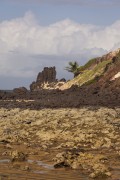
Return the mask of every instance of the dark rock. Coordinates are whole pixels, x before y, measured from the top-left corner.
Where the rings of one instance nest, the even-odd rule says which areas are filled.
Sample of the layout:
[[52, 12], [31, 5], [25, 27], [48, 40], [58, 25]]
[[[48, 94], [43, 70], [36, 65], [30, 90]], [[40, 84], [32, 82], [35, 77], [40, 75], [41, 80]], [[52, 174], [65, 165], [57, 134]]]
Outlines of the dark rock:
[[55, 67], [48, 67], [50, 68], [46, 67], [45, 67], [41, 73], [40, 71], [37, 77], [36, 82], [33, 82], [30, 86], [30, 90], [33, 91], [37, 90], [42, 89], [45, 83], [52, 84], [49, 86], [53, 86], [52, 82], [53, 83], [55, 83], [57, 81], [56, 78], [56, 71]]
[[[77, 149], [79, 150], [75, 149], [70, 149], [72, 150], [66, 150], [65, 152], [57, 154], [55, 158], [53, 160], [57, 162], [54, 166], [56, 168], [58, 168], [69, 167], [74, 169], [73, 166], [74, 160], [76, 160], [79, 156], [81, 152], [81, 150]], [[75, 169], [77, 169], [78, 167], [77, 165]]]
[[67, 167], [71, 167], [64, 162], [60, 162], [62, 163], [58, 163], [54, 165], [54, 168], [60, 168]]
[[51, 68], [45, 67], [43, 71], [39, 73], [37, 77], [37, 81], [35, 82], [45, 83], [46, 82], [50, 82], [48, 83], [52, 82], [55, 82], [56, 80], [56, 72], [55, 67], [49, 67]]
[[16, 94], [20, 94], [18, 95], [25, 94], [26, 94], [28, 90], [24, 87], [21, 87], [13, 89], [13, 92]]
[[33, 84], [30, 84], [30, 90], [33, 91], [36, 87], [36, 82], [35, 81], [31, 83]]
[[60, 82], [66, 82], [66, 80], [67, 79], [63, 78], [58, 81]]

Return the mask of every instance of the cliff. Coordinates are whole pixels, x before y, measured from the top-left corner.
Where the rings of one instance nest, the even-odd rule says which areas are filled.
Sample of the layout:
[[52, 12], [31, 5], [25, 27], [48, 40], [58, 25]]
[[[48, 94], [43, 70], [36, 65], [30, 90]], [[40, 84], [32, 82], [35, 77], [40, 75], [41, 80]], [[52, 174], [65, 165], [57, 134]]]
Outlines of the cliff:
[[76, 85], [80, 87], [84, 85], [89, 85], [98, 81], [101, 82], [105, 83], [106, 81], [110, 81], [115, 78], [113, 77], [118, 77], [120, 70], [120, 49], [117, 50], [112, 52], [111, 52], [101, 57], [95, 58], [88, 61], [84, 66], [80, 66], [79, 70], [80, 72], [80, 74], [78, 76], [71, 80], [66, 83], [62, 86], [59, 88], [62, 90], [68, 89], [74, 85]]

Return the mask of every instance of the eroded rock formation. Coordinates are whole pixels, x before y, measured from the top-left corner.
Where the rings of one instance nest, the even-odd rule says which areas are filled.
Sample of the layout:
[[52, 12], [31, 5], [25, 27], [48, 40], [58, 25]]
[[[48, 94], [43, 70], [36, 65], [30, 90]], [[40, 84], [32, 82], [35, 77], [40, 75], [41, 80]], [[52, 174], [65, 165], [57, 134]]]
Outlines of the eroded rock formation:
[[30, 89], [33, 90], [37, 90], [45, 88], [45, 84], [47, 86], [48, 85], [52, 86], [57, 80], [56, 79], [56, 71], [55, 67], [45, 67], [41, 73], [40, 71], [37, 77], [36, 82], [34, 82], [30, 85]]
[[66, 81], [65, 79], [60, 80], [60, 83], [56, 78], [56, 68], [54, 67], [45, 67], [41, 73], [40, 71], [37, 77], [36, 82], [33, 82], [30, 86], [30, 90], [33, 91], [44, 89], [56, 89], [63, 85]]
[[38, 74], [37, 78], [37, 82], [42, 84], [43, 83], [47, 83], [48, 82], [49, 83], [57, 81], [56, 80], [56, 71], [55, 67], [48, 67], [50, 68], [46, 67], [45, 67], [43, 71]]

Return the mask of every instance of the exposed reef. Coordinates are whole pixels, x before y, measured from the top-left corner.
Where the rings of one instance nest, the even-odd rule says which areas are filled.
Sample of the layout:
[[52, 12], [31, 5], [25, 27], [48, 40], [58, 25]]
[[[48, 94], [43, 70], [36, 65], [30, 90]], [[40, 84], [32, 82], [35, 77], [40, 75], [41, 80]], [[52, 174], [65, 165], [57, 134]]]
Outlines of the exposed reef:
[[[18, 175], [20, 179], [59, 179], [62, 175], [65, 179], [88, 179], [95, 178], [101, 180], [106, 179], [111, 180], [119, 179], [120, 175], [120, 108], [110, 108], [87, 106], [89, 107], [76, 108], [46, 109], [38, 110], [22, 109], [16, 108], [12, 109], [2, 108], [0, 110], [0, 176], [7, 175], [8, 179], [17, 179]], [[64, 168], [61, 170], [55, 168], [57, 168]], [[84, 177], [80, 178], [83, 173]], [[74, 172], [70, 170], [74, 168]], [[63, 170], [67, 168], [66, 172]], [[41, 172], [38, 174], [35, 172]]]

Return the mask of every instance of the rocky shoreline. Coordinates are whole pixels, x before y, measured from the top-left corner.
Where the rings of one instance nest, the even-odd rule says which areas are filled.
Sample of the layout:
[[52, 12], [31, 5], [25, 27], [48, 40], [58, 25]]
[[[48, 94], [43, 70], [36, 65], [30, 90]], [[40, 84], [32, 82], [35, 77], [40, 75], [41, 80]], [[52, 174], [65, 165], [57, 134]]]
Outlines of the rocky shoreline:
[[[12, 91], [0, 91], [0, 178], [3, 179], [24, 179], [59, 180], [64, 179], [75, 180], [84, 180], [94, 179], [101, 180], [105, 179], [120, 180], [120, 65], [120, 53], [115, 57], [113, 58], [117, 53], [109, 54], [101, 58], [90, 61], [83, 67], [84, 73], [69, 82], [65, 83], [65, 79], [58, 81], [56, 78], [56, 72], [55, 67], [45, 68], [38, 75], [36, 80], [30, 86], [30, 90], [28, 90], [24, 87], [16, 88]], [[84, 78], [80, 81], [81, 75]], [[109, 56], [113, 59], [109, 61]], [[86, 72], [88, 73], [86, 77]]]
[[[11, 100], [7, 104], [7, 108], [0, 107], [0, 165], [0, 175], [2, 178], [1, 172], [3, 174], [7, 174], [6, 179], [8, 178], [15, 179], [9, 174], [18, 172], [21, 174], [27, 173], [26, 178], [30, 175], [36, 179], [49, 179], [49, 173], [41, 175], [32, 172], [38, 171], [42, 171], [47, 166], [50, 168], [49, 171], [53, 173], [54, 172], [58, 173], [61, 166], [63, 170], [67, 168], [69, 173], [71, 173], [71, 177], [77, 171], [77, 174], [75, 175], [76, 179], [79, 179], [79, 175], [83, 173], [85, 177], [80, 179], [87, 179], [93, 178], [102, 179], [106, 178], [116, 180], [114, 179], [119, 179], [120, 175], [120, 115], [120, 107], [116, 107], [112, 108], [96, 106], [83, 106], [80, 108], [57, 108], [53, 109], [47, 108], [48, 109], [42, 108], [38, 110], [27, 108], [21, 108], [15, 107], [10, 108], [11, 104]], [[3, 171], [2, 166], [6, 166]], [[66, 175], [65, 178], [69, 177], [69, 175]], [[71, 169], [77, 170], [75, 171], [71, 171]], [[3, 161], [8, 159], [8, 162]], [[44, 164], [47, 161], [47, 165]], [[58, 174], [58, 180], [60, 175]], [[22, 178], [25, 179], [25, 176]]]
[[39, 109], [44, 108], [78, 108], [84, 106], [94, 106], [115, 107], [119, 107], [120, 105], [120, 78], [109, 84], [105, 84], [105, 87], [102, 87], [96, 83], [95, 85], [84, 86], [80, 87], [76, 86], [73, 86], [69, 89], [63, 91], [58, 89], [50, 90], [31, 91], [26, 90], [18, 92], [14, 91], [10, 92], [0, 91], [0, 107], [4, 107], [7, 108], [8, 106], [12, 108], [18, 107], [21, 108]]

